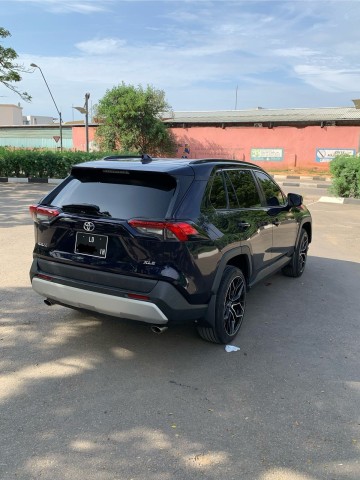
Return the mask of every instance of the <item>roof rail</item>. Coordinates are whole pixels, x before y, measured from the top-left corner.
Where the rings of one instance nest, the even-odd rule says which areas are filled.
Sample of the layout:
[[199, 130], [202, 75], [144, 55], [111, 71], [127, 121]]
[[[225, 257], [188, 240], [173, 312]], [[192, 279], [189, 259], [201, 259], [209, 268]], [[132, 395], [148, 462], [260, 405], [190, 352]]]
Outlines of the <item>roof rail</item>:
[[192, 160], [191, 159], [190, 164], [210, 163], [215, 162], [222, 163], [227, 163], [231, 162], [235, 163], [244, 162], [243, 160], [229, 159], [211, 158], [205, 158], [203, 159], [198, 159]]
[[133, 158], [140, 159], [142, 158], [142, 156], [136, 155], [109, 155], [111, 156], [107, 156], [103, 157], [103, 160], [114, 160], [129, 159]]

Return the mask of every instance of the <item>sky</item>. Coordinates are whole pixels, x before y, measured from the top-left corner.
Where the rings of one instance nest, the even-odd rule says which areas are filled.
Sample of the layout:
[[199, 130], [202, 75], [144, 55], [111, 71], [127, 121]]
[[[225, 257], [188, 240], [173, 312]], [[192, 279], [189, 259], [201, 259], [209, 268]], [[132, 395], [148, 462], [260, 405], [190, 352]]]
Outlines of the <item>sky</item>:
[[17, 62], [29, 70], [17, 87], [33, 96], [31, 103], [26, 103], [0, 83], [0, 103], [21, 104], [24, 115], [46, 115], [57, 117], [57, 112], [39, 70], [29, 67], [32, 62], [40, 66], [64, 121], [81, 120], [85, 117], [75, 110], [73, 106], [83, 106], [85, 93], [90, 93], [89, 105], [93, 112], [98, 101], [108, 90], [122, 82], [135, 85], [150, 85], [165, 92], [167, 101], [174, 111], [200, 111], [264, 108], [293, 108], [353, 106], [351, 99], [360, 98], [360, 0], [250, 0], [244, 1], [210, 0], [0, 0], [0, 26], [10, 31], [11, 36], [1, 41], [2, 46], [14, 48], [18, 55]]

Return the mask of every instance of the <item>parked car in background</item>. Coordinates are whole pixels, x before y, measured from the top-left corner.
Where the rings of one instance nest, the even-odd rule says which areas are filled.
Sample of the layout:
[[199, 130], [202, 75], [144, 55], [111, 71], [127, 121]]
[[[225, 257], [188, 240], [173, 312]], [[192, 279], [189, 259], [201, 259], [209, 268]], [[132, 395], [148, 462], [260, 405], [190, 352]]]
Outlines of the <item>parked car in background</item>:
[[311, 216], [300, 195], [290, 193], [286, 196], [270, 176], [257, 165], [237, 161], [213, 159], [156, 159], [145, 155], [141, 157], [108, 157], [74, 166], [69, 176], [37, 204], [29, 207], [35, 226], [35, 249], [30, 274], [33, 289], [45, 298], [46, 305], [56, 304], [149, 323], [155, 332], [179, 322], [194, 322], [201, 337], [208, 341], [225, 344], [231, 342], [238, 333], [244, 319], [247, 290], [266, 277], [280, 270], [287, 276], [298, 277], [303, 274], [312, 233]]

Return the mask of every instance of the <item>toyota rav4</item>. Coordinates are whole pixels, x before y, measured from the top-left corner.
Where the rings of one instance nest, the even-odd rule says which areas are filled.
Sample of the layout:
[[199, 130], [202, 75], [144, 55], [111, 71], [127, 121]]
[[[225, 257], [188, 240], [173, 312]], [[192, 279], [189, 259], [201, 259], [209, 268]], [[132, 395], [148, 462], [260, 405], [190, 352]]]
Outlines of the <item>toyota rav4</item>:
[[139, 158], [110, 157], [74, 166], [69, 176], [37, 204], [29, 207], [35, 226], [35, 249], [30, 274], [33, 289], [44, 298], [47, 305], [57, 304], [147, 323], [158, 331], [179, 322], [194, 322], [201, 337], [214, 343], [229, 343], [237, 335], [244, 319], [247, 290], [266, 277], [280, 270], [287, 276], [300, 277], [304, 271], [312, 230], [311, 217], [300, 195], [290, 193], [286, 196], [270, 176], [258, 166], [247, 162], [213, 159], [194, 160], [186, 159], [156, 159], [145, 155]]

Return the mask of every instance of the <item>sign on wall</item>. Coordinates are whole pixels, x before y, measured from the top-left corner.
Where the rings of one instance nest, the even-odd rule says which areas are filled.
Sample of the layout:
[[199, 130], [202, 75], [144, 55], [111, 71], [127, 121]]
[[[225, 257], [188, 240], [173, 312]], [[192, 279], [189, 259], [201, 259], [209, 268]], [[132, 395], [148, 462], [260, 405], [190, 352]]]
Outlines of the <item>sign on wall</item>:
[[283, 161], [283, 149], [281, 148], [252, 148], [251, 151], [251, 160], [256, 162], [257, 161], [263, 161], [276, 162]]
[[355, 149], [322, 149], [320, 148], [316, 150], [316, 162], [324, 163], [325, 162], [329, 162], [339, 155], [349, 155], [354, 156], [356, 153]]

